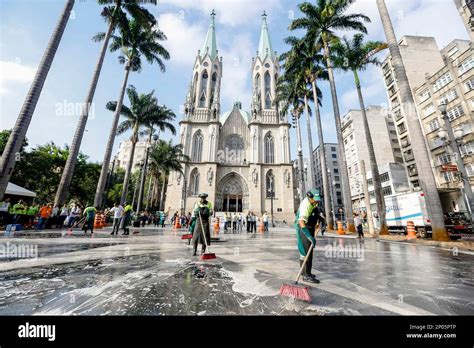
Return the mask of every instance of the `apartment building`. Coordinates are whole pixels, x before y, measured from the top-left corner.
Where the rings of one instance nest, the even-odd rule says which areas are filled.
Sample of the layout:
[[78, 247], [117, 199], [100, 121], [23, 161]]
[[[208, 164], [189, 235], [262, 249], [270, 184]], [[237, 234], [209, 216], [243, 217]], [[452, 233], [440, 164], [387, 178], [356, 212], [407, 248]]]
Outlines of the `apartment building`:
[[[343, 206], [342, 186], [340, 166], [338, 158], [338, 143], [324, 143], [328, 175], [328, 180], [330, 185], [331, 205], [333, 207], [342, 208]], [[323, 185], [321, 163], [320, 151], [319, 146], [314, 149], [315, 166], [314, 164], [315, 176], [315, 187], [323, 194]]]
[[[400, 52], [404, 63], [408, 81], [411, 87], [419, 86], [425, 82], [425, 73], [437, 71], [445, 64], [434, 37], [407, 36], [403, 36], [399, 42]], [[411, 190], [419, 188], [418, 174], [413, 155], [410, 138], [405, 117], [400, 106], [400, 102], [401, 98], [394, 69], [391, 61], [391, 57], [389, 54], [384, 60], [382, 64], [382, 71], [386, 86], [389, 103], [390, 112], [393, 118], [398, 139], [401, 146], [402, 156], [407, 173]]]
[[[342, 131], [349, 177], [351, 195], [354, 207], [358, 207], [359, 199], [363, 194], [362, 178], [360, 164], [362, 160], [365, 162], [365, 172], [370, 171], [370, 163], [369, 152], [363, 123], [362, 110], [350, 110], [342, 119]], [[374, 145], [375, 156], [379, 167], [390, 164], [397, 164], [403, 168], [403, 159], [395, 128], [395, 124], [387, 109], [377, 106], [370, 106], [366, 108], [366, 113], [370, 130]], [[397, 180], [406, 180], [406, 172], [402, 173], [403, 178], [397, 178]], [[398, 171], [392, 174], [394, 175], [400, 175]]]
[[[130, 155], [132, 144], [131, 140], [122, 140], [119, 145], [119, 148], [117, 153], [118, 167], [125, 169], [127, 168], [130, 157]], [[138, 141], [136, 144], [133, 159], [132, 168], [132, 172], [138, 169], [136, 165], [141, 161], [145, 160], [145, 156], [147, 141]]]
[[447, 103], [447, 114], [455, 134], [459, 136], [458, 141], [467, 172], [470, 177], [471, 186], [474, 186], [474, 57], [473, 42], [464, 40], [454, 40], [440, 51], [445, 64], [439, 69], [425, 75], [425, 82], [414, 89], [414, 95], [426, 140], [427, 145], [431, 152], [432, 162], [435, 176], [440, 192], [444, 194], [443, 204], [452, 206], [459, 196], [459, 188], [460, 182], [453, 172], [443, 172], [442, 165], [455, 162], [451, 157], [451, 151], [444, 140], [439, 137], [438, 132], [444, 128], [444, 121], [438, 108], [441, 103]]

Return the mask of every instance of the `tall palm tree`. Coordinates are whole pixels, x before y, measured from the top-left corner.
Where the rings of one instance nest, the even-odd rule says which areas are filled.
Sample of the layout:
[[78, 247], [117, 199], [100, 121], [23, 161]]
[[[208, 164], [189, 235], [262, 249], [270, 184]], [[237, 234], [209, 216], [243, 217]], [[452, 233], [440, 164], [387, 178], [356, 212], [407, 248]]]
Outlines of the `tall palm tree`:
[[388, 10], [383, 0], [377, 0], [378, 9], [382, 22], [396, 77], [401, 99], [400, 104], [406, 119], [406, 124], [410, 135], [410, 139], [419, 177], [420, 184], [425, 196], [427, 210], [431, 221], [432, 233], [433, 240], [445, 241], [450, 240], [445, 227], [443, 210], [437, 189], [435, 178], [431, 168], [428, 164], [430, 163], [430, 159], [428, 151], [424, 142], [424, 137], [416, 110], [413, 96], [409, 84], [408, 79]]
[[2, 200], [10, 178], [12, 174], [30, 124], [39, 98], [46, 79], [67, 24], [70, 14], [75, 2], [74, 0], [68, 0], [65, 5], [48, 44], [31, 85], [30, 89], [26, 97], [19, 115], [0, 159], [0, 200]]
[[305, 195], [305, 183], [301, 134], [300, 118], [304, 109], [308, 115], [311, 111], [308, 104], [313, 97], [311, 91], [308, 89], [304, 74], [293, 71], [286, 71], [280, 77], [277, 84], [276, 102], [280, 104], [280, 110], [283, 114], [287, 113], [290, 107], [292, 107], [292, 113], [294, 121], [296, 121], [297, 143], [298, 170], [300, 175], [299, 182], [300, 199], [303, 199]]
[[[125, 66], [125, 76], [121, 87], [112, 122], [112, 126], [110, 132], [102, 165], [101, 173], [98, 184], [94, 200], [95, 206], [100, 206], [102, 202], [109, 164], [110, 162], [118, 124], [120, 116], [120, 112], [130, 71], [140, 72], [142, 65], [142, 56], [146, 59], [148, 63], [152, 64], [156, 62], [163, 73], [166, 69], [162, 59], [168, 60], [170, 56], [168, 52], [159, 42], [167, 39], [164, 33], [156, 28], [148, 29], [135, 20], [130, 20], [128, 31], [121, 31], [121, 36], [113, 35], [110, 47], [110, 51], [114, 52], [120, 49], [123, 55], [119, 55], [119, 62]], [[124, 185], [124, 191], [127, 191], [128, 187]]]
[[[130, 86], [127, 90], [127, 95], [131, 105], [130, 108], [124, 105], [121, 105], [120, 114], [126, 118], [117, 128], [117, 134], [122, 134], [130, 130], [133, 132], [130, 138], [132, 145], [123, 183], [122, 202], [125, 201], [128, 191], [128, 186], [132, 169], [134, 155], [136, 143], [138, 142], [140, 128], [148, 126], [153, 123], [167, 123], [166, 128], [174, 130], [174, 126], [163, 119], [163, 115], [158, 104], [157, 98], [153, 95], [154, 91], [148, 94], [139, 94], [133, 86]], [[111, 111], [116, 110], [118, 101], [108, 102], [106, 108]]]
[[336, 88], [333, 71], [333, 65], [331, 57], [331, 46], [339, 39], [334, 31], [355, 30], [366, 34], [367, 30], [362, 22], [370, 22], [369, 18], [362, 14], [346, 14], [347, 9], [355, 0], [317, 0], [315, 5], [305, 2], [297, 6], [303, 14], [303, 17], [295, 19], [290, 25], [289, 30], [302, 29], [306, 31], [304, 39], [316, 45], [321, 45], [324, 51], [330, 86], [333, 105], [338, 143], [339, 162], [341, 163], [341, 175], [343, 187], [343, 193], [345, 213], [347, 223], [347, 227], [350, 232], [354, 232], [355, 230], [349, 181], [348, 172], [346, 163], [339, 107]]
[[[320, 109], [322, 94], [317, 85], [317, 79], [328, 80], [327, 71], [323, 64], [324, 56], [319, 53], [320, 47], [309, 42], [291, 36], [285, 39], [285, 43], [291, 45], [291, 50], [281, 55], [279, 60], [285, 60], [285, 71], [304, 71], [305, 76], [312, 89], [313, 97], [313, 101], [318, 100], [314, 105], [315, 117], [317, 127], [319, 143], [319, 153], [321, 166], [323, 186], [324, 206], [326, 222], [329, 229], [333, 230], [333, 221], [331, 211], [331, 204], [329, 184], [327, 169], [326, 153], [324, 145], [324, 140], [320, 113]], [[315, 174], [313, 149], [311, 127], [309, 117], [306, 118], [310, 152], [310, 158], [313, 168], [313, 179]]]
[[[97, 0], [100, 5], [106, 5], [114, 3], [114, 6], [105, 6], [102, 11], [101, 15], [108, 24], [107, 32], [96, 35], [92, 40], [97, 41], [104, 40], [102, 45], [92, 78], [75, 132], [71, 143], [69, 155], [57, 191], [55, 200], [56, 204], [63, 204], [67, 197], [69, 188], [73, 175], [78, 155], [84, 134], [89, 114], [90, 107], [92, 103], [110, 38], [117, 27], [127, 31], [128, 25], [127, 12], [142, 25], [150, 28], [156, 24], [156, 19], [150, 12], [143, 7], [139, 5], [140, 0], [130, 0], [126, 1], [122, 0]], [[157, 0], [151, 0], [147, 2], [156, 5]]]
[[[175, 113], [164, 105], [158, 107], [158, 112], [153, 119], [149, 119], [149, 123], [146, 124], [146, 128], [142, 135], [147, 135], [148, 137], [147, 146], [151, 146], [152, 137], [156, 130], [156, 126], [160, 132], [164, 132], [168, 128], [174, 136], [176, 134], [176, 130], [172, 123], [176, 117]], [[145, 179], [147, 174], [148, 158], [149, 153], [148, 147], [145, 153], [144, 166], [142, 172], [142, 176], [140, 181], [140, 185], [138, 198], [137, 211], [138, 213], [140, 211], [143, 199], [144, 191]], [[155, 141], [158, 140], [158, 135], [155, 136]]]
[[172, 171], [178, 172], [184, 175], [182, 163], [189, 161], [189, 157], [183, 153], [183, 148], [181, 144], [176, 145], [172, 145], [171, 141], [167, 142], [161, 140], [153, 146], [150, 156], [151, 161], [150, 166], [152, 172], [155, 173], [157, 181], [159, 176], [162, 175], [163, 186], [161, 190], [161, 195], [159, 209], [163, 206], [165, 187], [166, 179]]
[[[361, 110], [365, 136], [367, 144], [376, 200], [377, 212], [379, 217], [380, 231], [380, 235], [387, 235], [389, 234], [386, 222], [386, 215], [384, 197], [376, 158], [372, 139], [368, 121], [358, 72], [366, 70], [368, 66], [372, 64], [380, 67], [381, 63], [375, 55], [387, 47], [386, 43], [378, 41], [370, 41], [364, 42], [364, 34], [355, 34], [351, 40], [345, 37], [332, 48], [335, 66], [344, 71], [351, 71], [353, 74]], [[360, 169], [365, 171], [365, 167]], [[370, 209], [369, 205], [366, 209]]]

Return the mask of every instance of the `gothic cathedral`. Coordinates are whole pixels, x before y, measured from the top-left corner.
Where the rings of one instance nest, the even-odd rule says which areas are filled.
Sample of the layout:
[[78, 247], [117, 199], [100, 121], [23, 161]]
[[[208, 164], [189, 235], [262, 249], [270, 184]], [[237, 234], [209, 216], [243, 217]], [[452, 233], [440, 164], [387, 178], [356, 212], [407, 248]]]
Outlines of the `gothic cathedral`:
[[180, 140], [185, 154], [189, 157], [189, 161], [183, 162], [184, 174], [174, 172], [170, 174], [167, 189], [165, 210], [190, 212], [200, 192], [207, 192], [216, 212], [243, 212], [252, 211], [260, 216], [265, 210], [270, 215], [272, 203], [275, 219], [290, 222], [294, 217], [293, 171], [290, 156], [289, 124], [286, 115], [280, 114], [275, 98], [279, 67], [277, 55], [272, 49], [265, 12], [263, 18], [260, 39], [257, 55], [252, 61], [252, 71], [253, 93], [250, 112], [242, 110], [242, 102], [235, 102], [231, 111], [221, 112], [220, 105], [220, 89], [223, 72], [222, 57], [218, 57], [215, 29], [215, 13], [213, 13], [203, 49], [198, 52], [193, 69], [193, 74], [184, 106], [184, 115], [180, 123]]

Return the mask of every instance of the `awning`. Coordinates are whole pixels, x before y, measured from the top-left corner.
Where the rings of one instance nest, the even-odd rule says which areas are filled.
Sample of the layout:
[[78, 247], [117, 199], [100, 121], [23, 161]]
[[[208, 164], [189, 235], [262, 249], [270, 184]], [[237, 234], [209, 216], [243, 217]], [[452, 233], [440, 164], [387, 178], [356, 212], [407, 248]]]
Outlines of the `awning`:
[[5, 194], [19, 196], [31, 197], [35, 197], [37, 196], [35, 192], [30, 191], [24, 188], [10, 182], [8, 182]]

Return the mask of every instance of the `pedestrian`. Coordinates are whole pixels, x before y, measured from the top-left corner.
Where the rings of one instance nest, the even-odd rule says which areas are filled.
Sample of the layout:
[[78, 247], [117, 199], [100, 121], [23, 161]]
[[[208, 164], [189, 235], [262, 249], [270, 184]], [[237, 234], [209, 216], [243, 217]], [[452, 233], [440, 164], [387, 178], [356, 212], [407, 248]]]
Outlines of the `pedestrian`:
[[67, 218], [69, 214], [69, 210], [67, 206], [68, 205], [63, 205], [60, 212], [58, 219], [58, 226], [63, 227], [61, 226], [65, 225], [66, 218]]
[[10, 200], [10, 198], [5, 198], [4, 201], [0, 202], [0, 225], [5, 226], [10, 223], [10, 215], [9, 210], [11, 205]]
[[223, 220], [224, 229], [224, 233], [227, 233], [228, 221], [227, 213], [224, 213]]
[[242, 216], [240, 212], [238, 213], [237, 214], [237, 229], [238, 233], [241, 233], [242, 231], [242, 219], [243, 221]]
[[246, 220], [245, 218], [246, 223], [246, 227], [247, 233], [250, 233], [251, 231], [251, 214], [249, 210], [247, 215], [246, 216]]
[[232, 213], [232, 231], [234, 235], [236, 233], [237, 221], [237, 217], [235, 213]]
[[132, 218], [132, 209], [133, 209], [131, 205], [126, 205], [124, 209], [122, 218], [121, 223], [120, 225], [123, 230], [122, 236], [123, 235], [129, 235], [129, 228], [128, 226], [130, 225]]
[[83, 228], [85, 235], [87, 234], [87, 230], [90, 229], [91, 231], [91, 235], [93, 234], [94, 222], [97, 211], [97, 209], [93, 206], [89, 206], [84, 209], [83, 216], [85, 217], [85, 221], [83, 227]]
[[73, 203], [69, 213], [68, 220], [68, 225], [67, 223], [68, 228], [71, 228], [74, 224], [81, 214], [81, 210], [79, 206], [77, 204]]
[[55, 229], [57, 226], [58, 218], [60, 211], [59, 212], [59, 208], [56, 204], [52, 207], [52, 211], [51, 216], [48, 220], [45, 228], [49, 229], [54, 227]]
[[42, 230], [44, 229], [48, 219], [51, 217], [52, 213], [52, 205], [53, 204], [49, 203], [40, 208], [39, 213], [39, 219], [38, 224], [36, 228], [36, 230]]
[[161, 228], [165, 228], [165, 223], [166, 219], [165, 214], [164, 212], [160, 212]]
[[252, 210], [251, 215], [251, 221], [252, 225], [251, 229], [251, 233], [256, 233], [257, 227], [256, 228], [257, 224], [257, 217]]
[[23, 200], [20, 199], [14, 206], [13, 204], [12, 210], [13, 220], [13, 224], [21, 224], [22, 222], [22, 215], [25, 214], [26, 207], [23, 201]]
[[200, 201], [195, 203], [194, 208], [194, 214], [196, 217], [196, 224], [195, 229], [193, 235], [193, 241], [194, 249], [193, 256], [196, 256], [198, 244], [202, 244], [201, 255], [205, 253], [207, 245], [210, 245], [210, 223], [209, 219], [213, 213], [213, 210], [211, 202], [207, 201], [208, 193], [200, 193], [199, 195]]
[[354, 224], [358, 233], [358, 237], [359, 239], [364, 238], [363, 228], [362, 221], [360, 217], [357, 213], [354, 213]]
[[296, 215], [295, 226], [297, 237], [297, 243], [300, 256], [300, 267], [302, 267], [305, 258], [312, 244], [313, 249], [309, 255], [303, 273], [303, 281], [317, 283], [321, 282], [311, 273], [312, 265], [313, 253], [316, 242], [314, 235], [314, 229], [311, 233], [307, 226], [310, 217], [317, 205], [317, 203], [320, 199], [319, 191], [315, 189], [312, 189], [307, 192], [306, 196], [301, 202]]
[[267, 232], [269, 231], [268, 226], [269, 228], [268, 223], [268, 215], [266, 211], [265, 210], [263, 216], [262, 214], [262, 219], [264, 227], [264, 231]]
[[33, 228], [35, 220], [38, 215], [40, 208], [38, 204], [33, 203], [27, 210], [28, 220], [28, 227]]
[[124, 210], [123, 206], [121, 204], [115, 203], [113, 208], [110, 211], [111, 214], [113, 214], [113, 226], [112, 224], [113, 229], [111, 235], [115, 235], [114, 234], [118, 235], [118, 230], [119, 232], [120, 225]]

